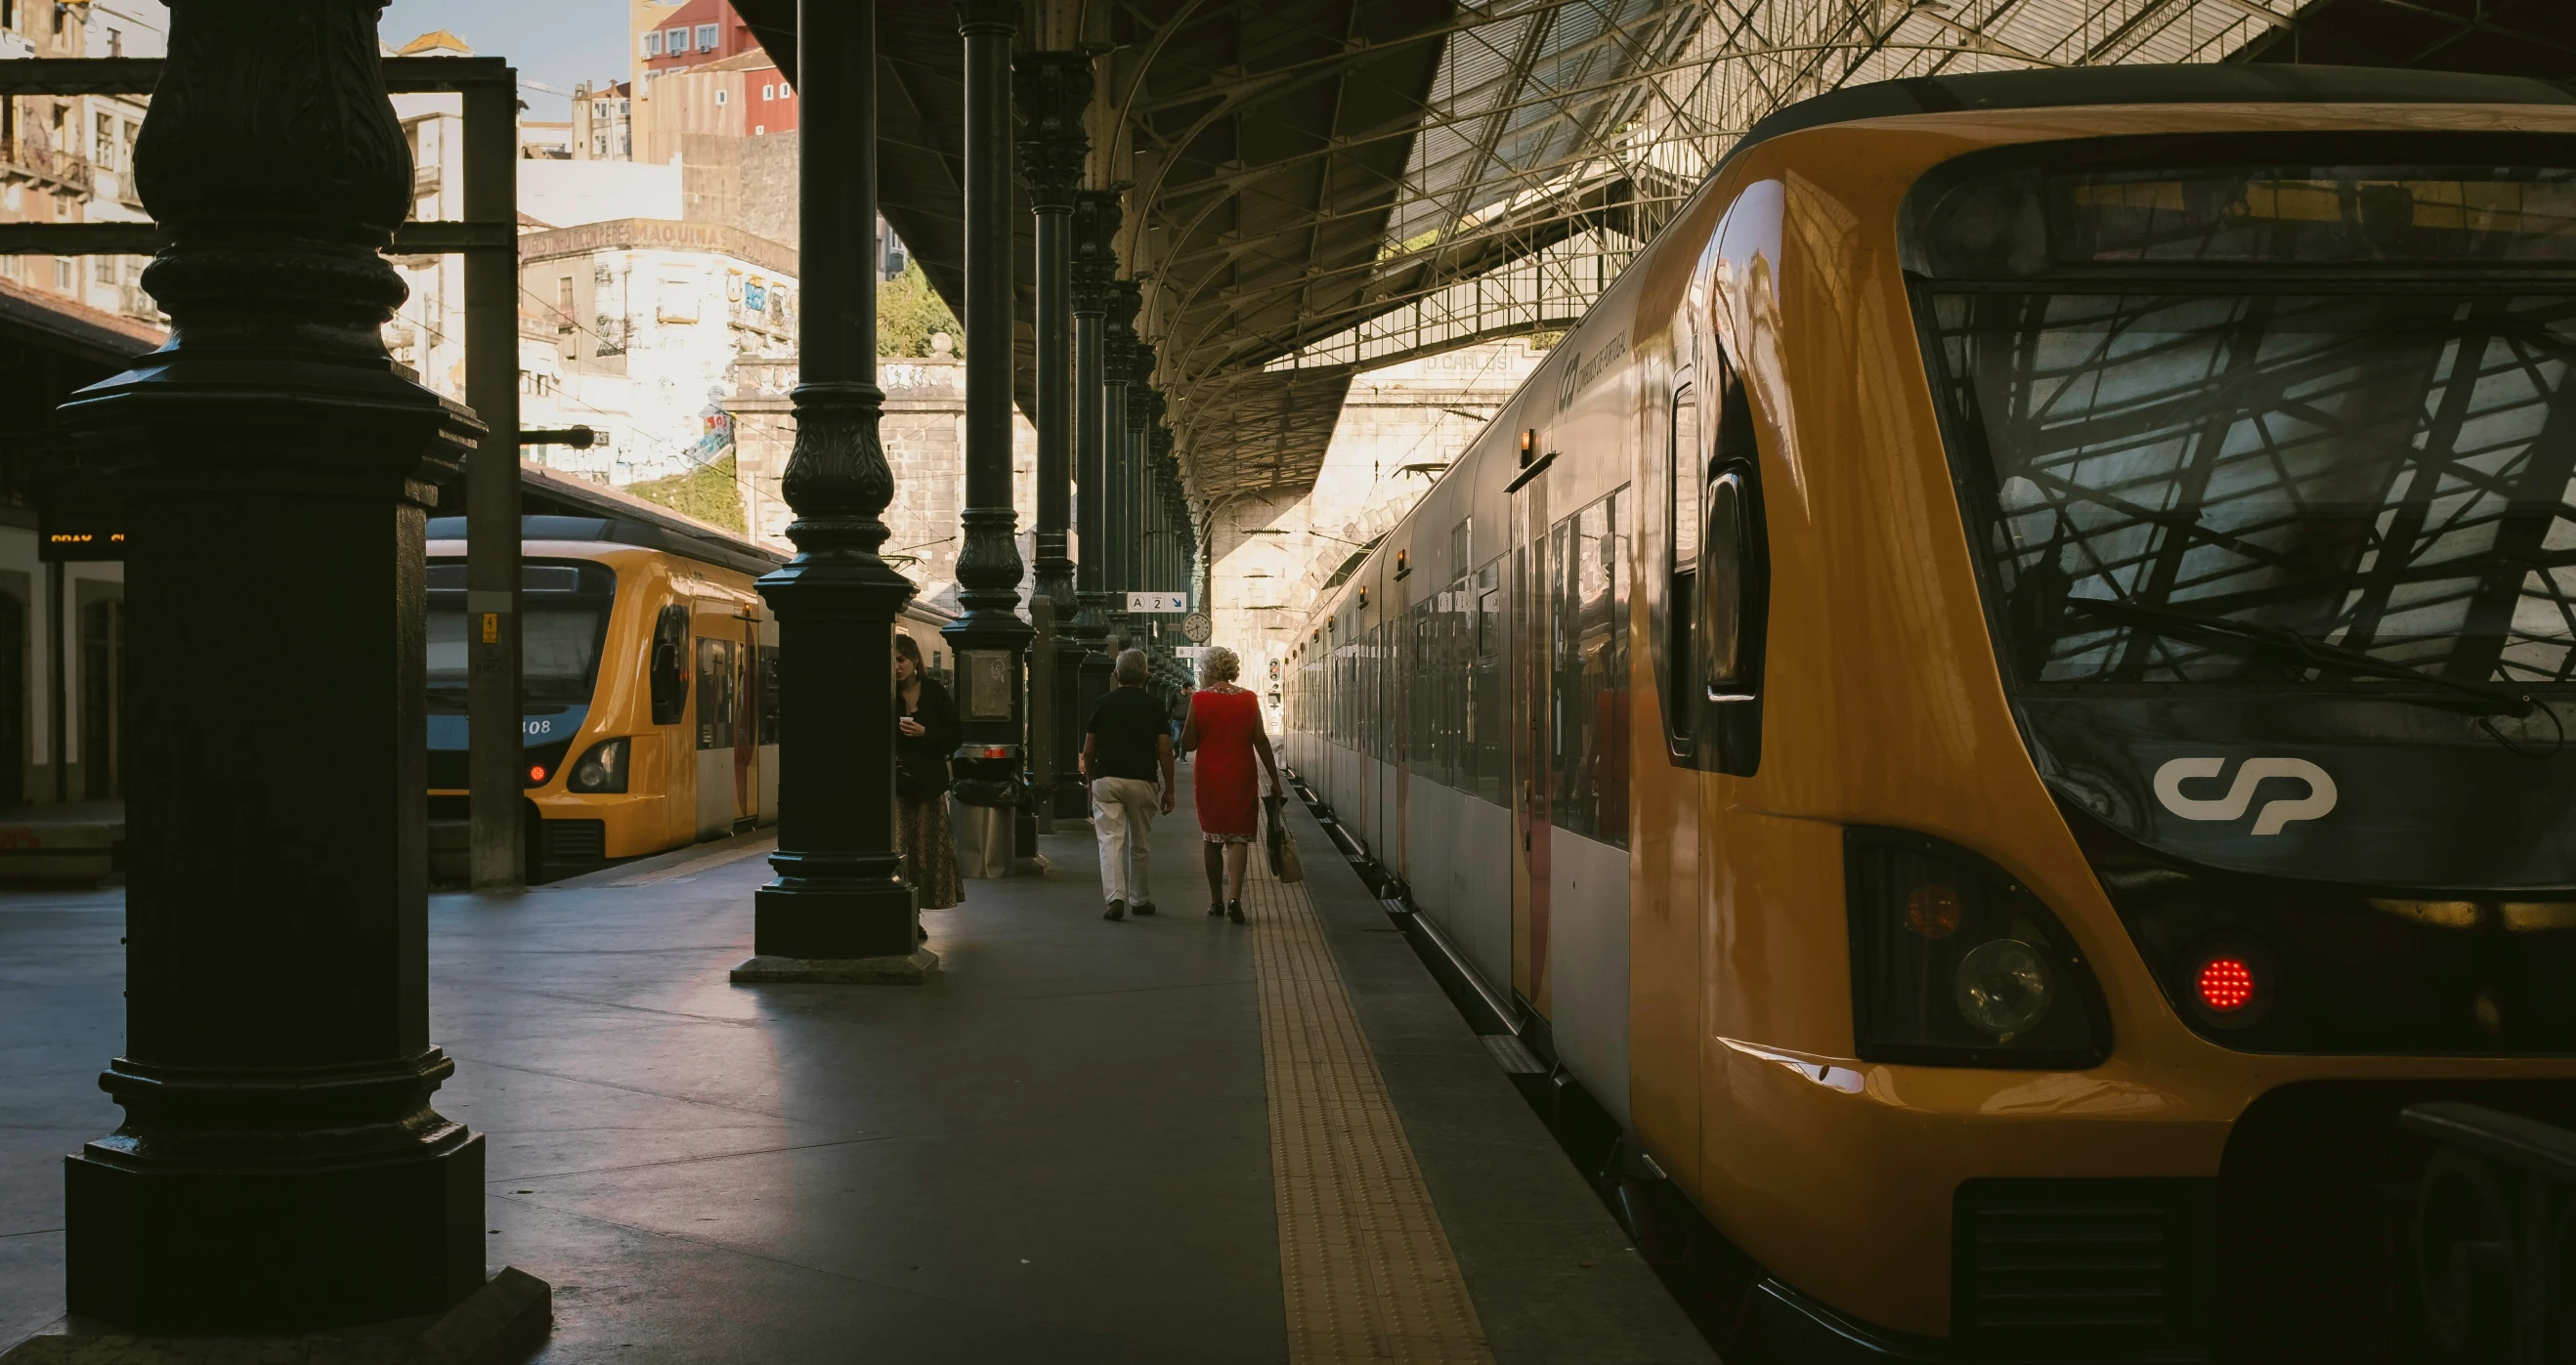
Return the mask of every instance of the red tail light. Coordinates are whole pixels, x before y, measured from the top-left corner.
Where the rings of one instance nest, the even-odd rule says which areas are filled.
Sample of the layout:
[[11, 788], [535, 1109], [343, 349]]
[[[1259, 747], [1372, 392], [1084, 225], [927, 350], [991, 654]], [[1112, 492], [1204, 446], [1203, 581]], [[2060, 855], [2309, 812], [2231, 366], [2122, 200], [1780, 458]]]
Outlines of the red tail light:
[[2261, 941], [2242, 933], [2223, 931], [2209, 935], [2179, 957], [2171, 981], [2176, 1004], [2194, 1016], [2203, 1027], [2234, 1031], [2257, 1027], [2270, 1015], [2287, 981], [2277, 959]]
[[2232, 1012], [2243, 1009], [2255, 996], [2255, 979], [2249, 966], [2239, 958], [2227, 956], [2209, 958], [2200, 968], [2195, 985], [2201, 1002], [2213, 1011]]

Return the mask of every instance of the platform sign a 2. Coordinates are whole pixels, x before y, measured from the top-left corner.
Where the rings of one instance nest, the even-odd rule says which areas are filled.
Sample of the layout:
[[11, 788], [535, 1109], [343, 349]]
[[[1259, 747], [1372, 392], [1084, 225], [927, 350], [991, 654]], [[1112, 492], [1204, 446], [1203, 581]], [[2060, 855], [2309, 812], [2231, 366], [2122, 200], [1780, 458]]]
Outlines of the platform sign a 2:
[[1190, 610], [1187, 592], [1128, 592], [1126, 596], [1126, 611], [1136, 614], [1162, 614], [1181, 613]]

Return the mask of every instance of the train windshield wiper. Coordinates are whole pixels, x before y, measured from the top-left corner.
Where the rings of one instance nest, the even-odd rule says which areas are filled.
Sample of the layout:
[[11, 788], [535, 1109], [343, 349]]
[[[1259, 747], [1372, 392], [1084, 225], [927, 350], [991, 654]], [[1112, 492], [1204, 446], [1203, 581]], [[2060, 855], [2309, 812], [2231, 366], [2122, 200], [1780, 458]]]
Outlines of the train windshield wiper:
[[2068, 598], [2065, 606], [2105, 619], [2250, 658], [2284, 658], [2312, 668], [2364, 677], [2431, 685], [2455, 694], [2459, 700], [2391, 696], [2481, 716], [2527, 717], [2538, 707], [2533, 698], [2504, 688], [2432, 675], [2283, 627], [2250, 623], [2181, 609], [2090, 598]]

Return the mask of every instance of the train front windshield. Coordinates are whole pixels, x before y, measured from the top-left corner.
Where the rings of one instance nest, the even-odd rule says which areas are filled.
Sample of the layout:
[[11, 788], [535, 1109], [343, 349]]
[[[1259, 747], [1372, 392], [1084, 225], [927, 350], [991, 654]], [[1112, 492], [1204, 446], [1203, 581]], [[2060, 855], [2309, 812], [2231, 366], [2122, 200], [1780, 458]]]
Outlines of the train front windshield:
[[[2030, 754], [2134, 941], [2189, 1024], [2227, 1047], [2290, 1053], [2576, 1051], [2576, 999], [2551, 986], [2576, 965], [2576, 760], [2576, 497], [2576, 172], [2501, 164], [2121, 163], [2118, 147], [2077, 148], [1925, 183], [1908, 209], [1915, 310], [2002, 666]], [[2187, 978], [2212, 945], [2237, 944], [2259, 979], [2294, 983], [2258, 1025], [2198, 1008]]]
[[1925, 239], [1921, 310], [1938, 391], [1970, 493], [1969, 531], [1987, 561], [2007, 666], [2021, 685], [2315, 683], [2331, 672], [2298, 657], [2292, 635], [2201, 629], [2209, 620], [2274, 629], [2397, 666], [2353, 684], [2409, 690], [2404, 671], [2525, 691], [2576, 677], [2570, 594], [2576, 591], [2576, 372], [2576, 173], [2471, 167], [2217, 167], [2008, 174], [1952, 192]]
[[[614, 587], [614, 573], [595, 564], [529, 564], [522, 568], [521, 629], [522, 692], [525, 710], [532, 716], [588, 707], [594, 692]], [[427, 623], [429, 707], [431, 714], [465, 714], [471, 648], [480, 619], [467, 611], [463, 564], [431, 564]]]

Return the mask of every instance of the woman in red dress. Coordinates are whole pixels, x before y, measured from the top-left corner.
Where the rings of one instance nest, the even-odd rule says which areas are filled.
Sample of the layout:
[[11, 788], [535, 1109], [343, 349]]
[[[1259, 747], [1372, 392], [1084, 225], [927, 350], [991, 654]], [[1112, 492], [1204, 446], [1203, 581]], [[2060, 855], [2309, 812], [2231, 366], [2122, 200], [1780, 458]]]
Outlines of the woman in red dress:
[[1205, 864], [1211, 896], [1210, 916], [1227, 915], [1236, 925], [1246, 922], [1240, 903], [1250, 848], [1257, 837], [1261, 793], [1254, 764], [1256, 755], [1274, 790], [1283, 790], [1255, 694], [1236, 685], [1240, 664], [1236, 653], [1222, 646], [1208, 649], [1199, 669], [1208, 686], [1193, 695], [1182, 738], [1182, 750], [1199, 754], [1193, 769], [1196, 812], [1203, 835]]

